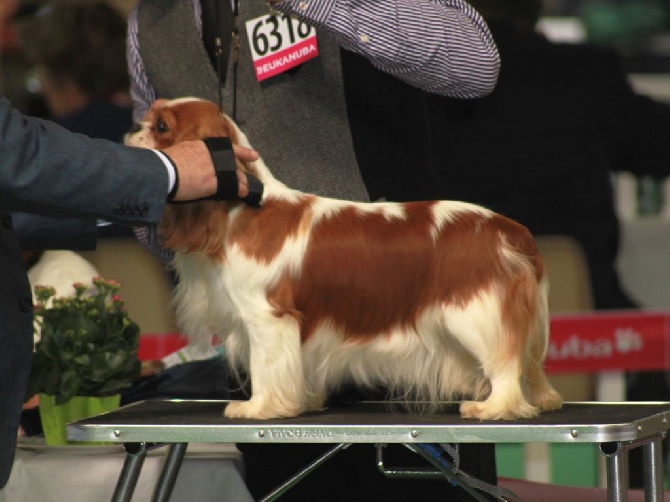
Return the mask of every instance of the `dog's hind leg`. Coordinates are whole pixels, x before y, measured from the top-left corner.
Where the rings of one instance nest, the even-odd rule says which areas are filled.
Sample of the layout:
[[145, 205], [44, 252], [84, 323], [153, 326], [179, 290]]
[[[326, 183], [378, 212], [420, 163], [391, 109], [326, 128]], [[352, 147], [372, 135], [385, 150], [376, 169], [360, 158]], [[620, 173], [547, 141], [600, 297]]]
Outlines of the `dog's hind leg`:
[[487, 399], [483, 401], [463, 401], [460, 410], [462, 418], [476, 418], [481, 420], [512, 419], [524, 417], [531, 417], [537, 415], [537, 409], [528, 403], [525, 398], [520, 384], [521, 372], [518, 362], [510, 360], [498, 365], [495, 371], [488, 374], [491, 387], [491, 391]]
[[301, 358], [299, 329], [296, 320], [287, 314], [278, 319], [271, 313], [264, 315], [256, 313], [253, 321], [245, 323], [249, 339], [249, 359], [248, 370], [250, 375], [252, 395], [248, 401], [232, 402], [225, 408], [224, 415], [230, 418], [241, 418], [264, 419], [297, 416], [305, 410], [305, 383]]
[[546, 376], [541, 363], [535, 360], [529, 362], [527, 370], [526, 385], [527, 385], [529, 402], [543, 411], [558, 409], [562, 406], [563, 400], [559, 393], [552, 387]]
[[[534, 309], [528, 311], [527, 306], [518, 300], [517, 296], [510, 291], [505, 301], [499, 304], [495, 294], [484, 294], [480, 299], [473, 301], [464, 313], [468, 318], [466, 323], [461, 323], [458, 338], [470, 351], [478, 361], [484, 375], [490, 382], [490, 393], [484, 401], [466, 401], [461, 404], [460, 411], [463, 418], [475, 418], [483, 420], [498, 419], [510, 419], [535, 416], [538, 410], [527, 401], [522, 388], [523, 374], [525, 367], [526, 344], [532, 324], [534, 328]], [[530, 323], [529, 316], [533, 319]]]

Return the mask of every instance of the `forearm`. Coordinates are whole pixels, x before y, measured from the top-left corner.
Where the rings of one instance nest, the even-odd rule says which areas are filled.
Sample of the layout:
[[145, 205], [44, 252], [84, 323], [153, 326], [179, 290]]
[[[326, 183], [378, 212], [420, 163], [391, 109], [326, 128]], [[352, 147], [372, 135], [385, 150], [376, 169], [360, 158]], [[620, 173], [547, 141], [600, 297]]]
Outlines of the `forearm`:
[[434, 93], [463, 98], [474, 98], [490, 94], [497, 80], [500, 62], [496, 46], [486, 24], [475, 10], [462, 0], [394, 0], [383, 3], [366, 1], [336, 0], [315, 0], [308, 2], [300, 0], [285, 0], [272, 5], [280, 11], [293, 14], [317, 28], [331, 32], [342, 47], [367, 57], [374, 66], [412, 85]]
[[155, 153], [148, 150], [133, 149], [104, 140], [95, 140], [72, 133], [51, 123], [24, 116], [12, 109], [8, 101], [0, 95], [0, 158], [2, 162], [0, 173], [0, 205], [3, 209], [51, 214], [102, 218], [121, 223], [150, 223], [159, 221], [165, 202], [168, 185], [168, 171]]

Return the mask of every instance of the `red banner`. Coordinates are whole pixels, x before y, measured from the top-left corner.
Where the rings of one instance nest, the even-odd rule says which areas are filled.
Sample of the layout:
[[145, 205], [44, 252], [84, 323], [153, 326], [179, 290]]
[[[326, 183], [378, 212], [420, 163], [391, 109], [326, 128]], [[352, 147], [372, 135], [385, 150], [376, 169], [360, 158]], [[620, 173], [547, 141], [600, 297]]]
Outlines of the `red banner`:
[[585, 372], [670, 369], [670, 313], [662, 313], [626, 311], [566, 316], [552, 316], [551, 325], [550, 345], [545, 364], [547, 373]]
[[143, 361], [158, 360], [182, 348], [187, 345], [188, 341], [186, 337], [179, 334], [166, 333], [164, 334], [142, 334], [139, 339], [138, 356], [138, 360]]

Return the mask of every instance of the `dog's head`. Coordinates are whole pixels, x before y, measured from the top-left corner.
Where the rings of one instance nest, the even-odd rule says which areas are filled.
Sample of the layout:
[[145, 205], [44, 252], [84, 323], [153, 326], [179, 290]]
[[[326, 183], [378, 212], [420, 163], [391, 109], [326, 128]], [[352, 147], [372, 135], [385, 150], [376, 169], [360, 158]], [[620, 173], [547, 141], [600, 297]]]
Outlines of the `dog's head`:
[[[212, 102], [195, 98], [181, 98], [173, 100], [157, 100], [151, 107], [140, 124], [135, 125], [125, 138], [126, 145], [145, 148], [162, 149], [183, 141], [217, 137], [228, 137], [233, 144], [241, 144], [248, 146], [246, 138], [233, 122]], [[200, 201], [191, 203], [166, 206], [159, 229], [164, 246], [172, 249], [193, 252], [203, 252], [210, 255], [221, 254], [223, 243], [221, 238], [228, 222], [228, 212], [234, 207], [242, 203], [236, 201]], [[254, 163], [246, 165], [236, 160], [239, 169], [258, 177]]]
[[157, 100], [148, 111], [141, 123], [135, 125], [125, 139], [126, 145], [159, 149], [169, 147], [181, 141], [203, 139], [207, 137], [229, 137], [233, 144], [239, 144], [237, 129], [229, 118], [219, 110], [215, 103], [195, 98], [181, 98], [173, 100]]

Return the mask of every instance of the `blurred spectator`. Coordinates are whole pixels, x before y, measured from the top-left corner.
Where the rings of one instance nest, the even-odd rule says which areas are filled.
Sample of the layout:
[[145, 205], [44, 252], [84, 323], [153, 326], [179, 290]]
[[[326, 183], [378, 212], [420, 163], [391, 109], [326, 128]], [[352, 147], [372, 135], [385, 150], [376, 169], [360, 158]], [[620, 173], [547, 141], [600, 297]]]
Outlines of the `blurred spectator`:
[[52, 120], [73, 131], [100, 138], [121, 141], [132, 124], [132, 117], [125, 49], [126, 22], [118, 10], [103, 1], [88, 1], [60, 0], [44, 4], [34, 17], [21, 23], [19, 30], [20, 45], [30, 62], [35, 65], [42, 92]]
[[9, 99], [14, 107], [27, 114], [42, 116], [45, 108], [41, 100], [36, 108], [32, 106], [36, 100], [26, 91], [25, 80], [26, 75], [30, 70], [30, 66], [26, 60], [25, 55], [18, 49], [16, 23], [17, 19], [24, 15], [34, 13], [35, 9], [31, 2], [17, 0], [0, 0], [0, 87], [3, 95]]
[[18, 6], [18, 0], [0, 0], [0, 52], [5, 48], [13, 44], [14, 37], [14, 33], [11, 25], [11, 21]]
[[[562, 234], [575, 238], [585, 250], [596, 309], [636, 309], [637, 304], [622, 287], [615, 267], [619, 244], [619, 227], [614, 204], [611, 173], [626, 170], [638, 175], [666, 176], [670, 171], [670, 106], [634, 93], [627, 80], [620, 56], [614, 51], [585, 44], [554, 44], [533, 29], [543, 9], [540, 0], [469, 0], [482, 13], [490, 27], [501, 56], [501, 70], [497, 86], [487, 98], [459, 100], [420, 94], [407, 87], [397, 108], [387, 107], [388, 89], [398, 84], [361, 65], [351, 68], [366, 85], [352, 92], [348, 102], [351, 119], [366, 133], [366, 148], [357, 152], [371, 199], [383, 197], [390, 200], [429, 199], [459, 199], [481, 204], [526, 224], [535, 235]], [[402, 112], [407, 127], [401, 131], [388, 126], [399, 121], [392, 116]], [[384, 162], [364, 162], [364, 157], [384, 151]], [[408, 187], [408, 175], [418, 181]], [[384, 148], [374, 148], [382, 140]]]

